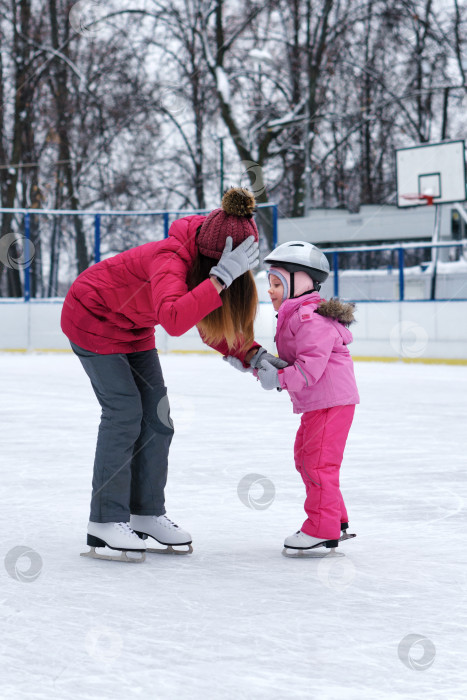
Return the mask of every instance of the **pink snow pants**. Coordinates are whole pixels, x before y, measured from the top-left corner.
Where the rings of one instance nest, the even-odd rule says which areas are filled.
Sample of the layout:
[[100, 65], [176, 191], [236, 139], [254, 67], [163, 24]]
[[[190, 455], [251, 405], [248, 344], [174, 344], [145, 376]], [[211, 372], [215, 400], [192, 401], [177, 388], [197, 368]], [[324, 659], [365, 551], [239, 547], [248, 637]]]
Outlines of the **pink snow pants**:
[[348, 522], [347, 512], [339, 486], [339, 472], [346, 442], [355, 411], [355, 405], [347, 405], [312, 411], [304, 413], [296, 437], [294, 451], [295, 465], [304, 482], [306, 490], [305, 511], [308, 517], [303, 524], [301, 530], [310, 536], [329, 539], [340, 539], [340, 522]]

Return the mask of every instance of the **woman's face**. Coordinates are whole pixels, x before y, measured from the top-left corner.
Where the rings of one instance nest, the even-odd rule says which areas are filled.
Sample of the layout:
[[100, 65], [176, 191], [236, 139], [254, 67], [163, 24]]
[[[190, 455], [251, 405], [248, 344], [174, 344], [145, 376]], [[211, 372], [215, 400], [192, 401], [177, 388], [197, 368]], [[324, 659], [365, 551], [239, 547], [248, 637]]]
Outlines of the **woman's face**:
[[284, 292], [283, 284], [278, 277], [273, 274], [269, 274], [269, 279], [270, 287], [268, 291], [269, 296], [272, 303], [275, 311], [278, 311], [282, 303]]

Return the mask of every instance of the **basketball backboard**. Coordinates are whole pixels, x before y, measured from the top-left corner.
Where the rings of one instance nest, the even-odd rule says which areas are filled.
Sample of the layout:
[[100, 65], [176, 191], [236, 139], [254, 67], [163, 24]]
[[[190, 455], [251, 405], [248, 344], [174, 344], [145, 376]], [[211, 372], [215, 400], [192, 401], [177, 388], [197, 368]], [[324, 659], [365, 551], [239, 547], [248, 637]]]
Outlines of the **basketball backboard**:
[[[399, 207], [425, 206], [429, 203], [437, 204], [453, 202], [463, 202], [466, 198], [465, 145], [463, 140], [457, 140], [416, 146], [396, 150], [397, 203]], [[425, 196], [417, 200], [416, 194]]]

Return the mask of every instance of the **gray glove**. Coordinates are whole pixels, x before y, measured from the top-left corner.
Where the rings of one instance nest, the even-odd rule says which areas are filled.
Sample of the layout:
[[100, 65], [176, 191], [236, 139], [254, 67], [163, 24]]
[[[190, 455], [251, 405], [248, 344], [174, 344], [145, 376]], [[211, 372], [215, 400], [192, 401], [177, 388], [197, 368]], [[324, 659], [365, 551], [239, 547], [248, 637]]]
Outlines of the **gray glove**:
[[259, 247], [253, 236], [250, 236], [232, 251], [233, 239], [228, 235], [222, 255], [217, 265], [211, 268], [210, 275], [217, 277], [224, 282], [225, 286], [229, 287], [232, 282], [246, 272], [259, 264]]
[[267, 390], [277, 389], [282, 390], [279, 382], [278, 375], [278, 370], [268, 361], [263, 359], [260, 366], [257, 370], [258, 377], [260, 381], [263, 388]]
[[238, 358], [231, 356], [223, 356], [225, 357], [221, 358], [234, 368], [244, 373], [248, 372], [253, 373], [254, 370], [250, 367], [251, 368], [246, 368], [244, 367], [242, 362]]
[[288, 366], [287, 362], [279, 358], [274, 356], [267, 351], [264, 347], [260, 347], [252, 358], [250, 362], [250, 366], [255, 369], [259, 368], [261, 364], [261, 360], [266, 360], [272, 365], [278, 369], [282, 369]]

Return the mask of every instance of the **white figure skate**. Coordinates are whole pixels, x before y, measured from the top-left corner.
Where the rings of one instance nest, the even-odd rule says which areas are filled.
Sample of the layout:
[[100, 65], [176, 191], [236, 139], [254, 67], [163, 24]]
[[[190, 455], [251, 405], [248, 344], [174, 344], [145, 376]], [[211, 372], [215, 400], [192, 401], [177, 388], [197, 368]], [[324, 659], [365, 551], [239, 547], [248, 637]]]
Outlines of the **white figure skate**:
[[[342, 523], [341, 528], [344, 534], [337, 540], [329, 540], [317, 538], [308, 535], [300, 530], [285, 539], [284, 546], [282, 553], [284, 556], [294, 558], [304, 557], [311, 558], [336, 557], [341, 557], [346, 555], [336, 552], [339, 542], [355, 537], [355, 534], [347, 534], [348, 523]], [[331, 551], [314, 551], [323, 547]]]
[[[122, 522], [98, 523], [89, 521], [88, 526], [87, 544], [91, 547], [89, 552], [81, 553], [81, 556], [99, 559], [132, 563], [141, 563], [145, 561], [146, 551], [146, 545], [129, 526], [127, 522]], [[97, 552], [95, 548], [107, 548], [110, 550], [120, 550], [120, 555], [113, 555]]]
[[189, 554], [193, 552], [191, 535], [178, 526], [165, 515], [157, 516], [147, 516], [131, 515], [130, 521], [130, 525], [137, 535], [144, 540], [150, 537], [165, 548], [148, 546], [145, 550], [149, 553], [176, 554]]

